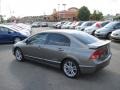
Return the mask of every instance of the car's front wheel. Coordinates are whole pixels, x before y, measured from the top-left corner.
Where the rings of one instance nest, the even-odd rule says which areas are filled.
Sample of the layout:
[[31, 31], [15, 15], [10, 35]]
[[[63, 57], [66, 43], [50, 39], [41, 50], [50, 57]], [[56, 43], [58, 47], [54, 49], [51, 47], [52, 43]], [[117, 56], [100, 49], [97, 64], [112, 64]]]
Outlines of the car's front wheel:
[[69, 59], [71, 60], [67, 59], [69, 60], [65, 60], [62, 66], [63, 71], [66, 76], [70, 78], [77, 78], [78, 77], [80, 73], [80, 69], [78, 64], [73, 60]]
[[17, 49], [16, 48], [14, 52], [16, 59], [16, 60], [22, 62], [20, 61], [24, 61], [24, 57], [21, 50], [18, 48]]

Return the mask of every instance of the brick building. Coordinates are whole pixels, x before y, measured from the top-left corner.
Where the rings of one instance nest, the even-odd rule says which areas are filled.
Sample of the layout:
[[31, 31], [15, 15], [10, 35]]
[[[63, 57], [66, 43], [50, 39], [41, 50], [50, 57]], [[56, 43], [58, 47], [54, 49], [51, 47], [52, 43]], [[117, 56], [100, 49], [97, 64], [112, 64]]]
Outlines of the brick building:
[[67, 10], [60, 11], [56, 11], [56, 9], [53, 10], [53, 14], [51, 15], [49, 19], [54, 21], [65, 20], [69, 20], [74, 21], [72, 20], [77, 20], [78, 10], [76, 7], [72, 7]]

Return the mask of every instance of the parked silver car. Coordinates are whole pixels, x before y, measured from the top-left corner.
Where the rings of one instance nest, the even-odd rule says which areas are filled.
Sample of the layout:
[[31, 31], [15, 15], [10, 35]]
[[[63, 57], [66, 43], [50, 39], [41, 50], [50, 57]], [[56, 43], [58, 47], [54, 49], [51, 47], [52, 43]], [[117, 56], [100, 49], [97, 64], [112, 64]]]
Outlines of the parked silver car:
[[90, 35], [81, 31], [69, 30], [50, 30], [48, 31], [42, 31], [42, 32], [30, 37], [25, 40], [22, 41], [15, 44], [13, 48], [13, 53], [18, 61], [23, 61], [26, 59], [34, 60], [51, 65], [57, 67], [61, 68], [66, 76], [72, 78], [78, 77], [80, 73], [92, 73], [108, 65], [111, 57], [110, 47], [110, 42], [108, 41], [102, 41], [93, 36]]
[[103, 27], [95, 31], [95, 36], [99, 38], [106, 38], [110, 39], [110, 36], [113, 31], [120, 29], [120, 22], [118, 21], [113, 21], [115, 22], [111, 22]]
[[120, 29], [116, 30], [111, 33], [111, 40], [116, 41], [120, 41]]

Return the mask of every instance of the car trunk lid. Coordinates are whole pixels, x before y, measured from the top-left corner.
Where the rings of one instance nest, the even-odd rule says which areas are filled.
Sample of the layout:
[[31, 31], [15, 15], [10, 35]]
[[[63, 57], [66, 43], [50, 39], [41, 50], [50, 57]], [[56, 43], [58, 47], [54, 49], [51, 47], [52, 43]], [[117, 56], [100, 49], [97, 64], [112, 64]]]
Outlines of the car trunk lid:
[[93, 43], [88, 45], [90, 49], [94, 49], [95, 50], [92, 54], [90, 58], [91, 60], [96, 61], [103, 61], [110, 53], [110, 41], [98, 41], [100, 42]]

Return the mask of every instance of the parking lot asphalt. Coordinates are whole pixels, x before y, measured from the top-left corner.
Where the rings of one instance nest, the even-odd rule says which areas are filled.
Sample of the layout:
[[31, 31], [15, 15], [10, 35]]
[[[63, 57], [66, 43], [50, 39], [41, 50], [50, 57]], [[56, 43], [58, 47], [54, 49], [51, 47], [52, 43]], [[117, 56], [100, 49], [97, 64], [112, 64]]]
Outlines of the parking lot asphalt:
[[[12, 46], [14, 45], [10, 44], [0, 45], [0, 90], [120, 90], [120, 43], [118, 43], [112, 42], [111, 44], [112, 58], [109, 66], [108, 66], [102, 70], [96, 73], [87, 75], [80, 75], [80, 78], [76, 79], [72, 79], [68, 78], [59, 70], [46, 65], [39, 64], [35, 62], [30, 61], [22, 62], [17, 62], [12, 54]], [[33, 35], [34, 34], [42, 30], [45, 30], [50, 28], [39, 28], [35, 29], [34, 27], [33, 31]]]

